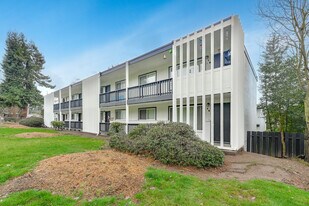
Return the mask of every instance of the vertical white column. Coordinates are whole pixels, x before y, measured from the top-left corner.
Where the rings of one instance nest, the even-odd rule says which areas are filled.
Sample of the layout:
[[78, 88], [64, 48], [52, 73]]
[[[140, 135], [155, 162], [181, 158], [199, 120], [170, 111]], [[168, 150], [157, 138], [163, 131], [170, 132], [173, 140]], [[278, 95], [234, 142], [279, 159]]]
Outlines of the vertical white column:
[[194, 81], [193, 83], [194, 91], [194, 102], [193, 119], [193, 128], [196, 132], [197, 130], [197, 90], [196, 83], [197, 85], [196, 81], [197, 83], [196, 78], [196, 76], [199, 72], [197, 68], [197, 39], [195, 36], [194, 41], [194, 52], [193, 50], [194, 56], [194, 62], [193, 67], [194, 65], [194, 79], [193, 77]]
[[61, 90], [59, 90], [59, 109], [60, 119], [58, 120], [63, 121], [64, 121], [62, 117], [61, 104], [62, 100], [61, 95], [62, 97], [61, 92]]
[[210, 53], [211, 65], [210, 64], [211, 68], [211, 101], [211, 134], [210, 141], [213, 146], [214, 144], [214, 93], [213, 88], [214, 80], [213, 76], [214, 64], [214, 27], [212, 24], [211, 29], [211, 49]]
[[180, 87], [181, 87], [179, 91], [180, 91], [180, 96], [179, 94], [180, 102], [180, 107], [179, 105], [180, 113], [180, 122], [183, 122], [183, 97], [182, 84], [183, 74], [182, 76], [183, 68], [183, 44], [181, 39], [180, 50], [180, 66], [179, 64], [180, 72], [180, 77], [179, 79], [180, 83]]
[[129, 112], [128, 97], [129, 93], [128, 95], [129, 81], [129, 62], [127, 61], [125, 66], [126, 82], [126, 133], [130, 132], [128, 131], [129, 125], [128, 127], [129, 121]]
[[187, 58], [186, 63], [187, 67], [186, 72], [187, 92], [187, 102], [186, 121], [189, 126], [190, 124], [190, 101], [189, 86], [190, 88], [189, 83], [189, 79], [190, 73], [189, 75], [190, 61], [190, 40], [188, 35], [187, 38], [187, 52], [186, 50], [187, 54]]
[[[97, 89], [99, 98], [98, 108], [99, 106], [98, 110], [98, 114], [97, 114], [98, 116], [97, 117], [98, 123], [96, 124], [100, 125], [98, 127], [98, 131], [97, 133], [99, 136], [100, 132], [100, 127], [101, 119], [99, 118], [101, 118], [100, 114], [101, 116], [100, 101], [100, 94], [101, 88], [100, 90], [101, 86], [101, 72], [98, 76], [99, 80], [98, 81], [98, 91]], [[83, 87], [83, 81], [82, 83], [82, 89]], [[83, 120], [84, 118], [84, 113], [83, 115]], [[83, 125], [83, 129], [84, 131], [84, 127]], [[84, 95], [83, 93], [82, 95]], [[82, 90], [83, 92], [83, 89]]]
[[177, 122], [177, 113], [176, 96], [175, 92], [176, 90], [176, 78], [177, 74], [176, 61], [177, 54], [175, 53], [177, 52], [176, 49], [175, 41], [173, 42], [172, 53], [172, 68], [173, 84], [172, 107], [173, 115], [172, 113], [173, 117], [173, 122]]
[[222, 24], [224, 22], [221, 22], [220, 39], [220, 74], [220, 146], [223, 147], [224, 145], [224, 126], [223, 128], [224, 120], [223, 122], [224, 114], [224, 110], [223, 105], [224, 107], [223, 100], [223, 89], [222, 85], [223, 65], [223, 44], [224, 36]]
[[71, 116], [72, 112], [71, 114], [71, 99], [72, 101], [71, 92], [71, 87], [72, 87], [70, 84], [69, 89], [69, 131], [71, 128], [71, 121], [72, 121]]
[[202, 68], [201, 66], [202, 74], [202, 139], [205, 140], [206, 140], [205, 133], [206, 135], [206, 108], [205, 91], [205, 58], [205, 39], [205, 33], [203, 33], [202, 40]]

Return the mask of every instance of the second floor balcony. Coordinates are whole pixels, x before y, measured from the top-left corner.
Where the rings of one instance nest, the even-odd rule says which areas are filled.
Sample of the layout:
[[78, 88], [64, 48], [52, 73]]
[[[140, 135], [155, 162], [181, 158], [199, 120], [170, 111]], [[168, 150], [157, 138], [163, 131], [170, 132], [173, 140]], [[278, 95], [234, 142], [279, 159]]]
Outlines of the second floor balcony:
[[83, 107], [82, 106], [82, 99], [74, 99], [76, 100], [71, 100], [70, 103], [71, 108]]
[[122, 90], [118, 90], [101, 94], [100, 95], [100, 104], [101, 104], [105, 106], [111, 105], [109, 106], [116, 105], [120, 105], [125, 104], [126, 96], [126, 89], [120, 89]]
[[65, 102], [62, 102], [61, 105], [61, 109], [69, 109], [69, 101]]
[[172, 79], [170, 78], [171, 79], [167, 79], [150, 83], [137, 86], [128, 88], [128, 103], [130, 104], [139, 103], [150, 102], [154, 101], [171, 100], [172, 98]]

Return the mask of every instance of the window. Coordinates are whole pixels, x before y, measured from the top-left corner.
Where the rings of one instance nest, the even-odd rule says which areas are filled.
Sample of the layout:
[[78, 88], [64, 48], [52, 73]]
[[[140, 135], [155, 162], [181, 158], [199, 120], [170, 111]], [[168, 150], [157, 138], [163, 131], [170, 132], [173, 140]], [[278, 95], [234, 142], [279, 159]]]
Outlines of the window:
[[139, 109], [139, 119], [142, 120], [156, 120], [156, 108], [143, 108]]
[[126, 85], [126, 84], [125, 80], [122, 80], [117, 82], [116, 81], [115, 86], [116, 90], [118, 90], [125, 89]]
[[220, 52], [221, 46], [221, 30], [219, 29], [214, 32], [214, 68], [218, 68], [222, 65], [220, 65], [221, 59], [221, 50]]
[[154, 72], [152, 72], [145, 74], [139, 76], [139, 84], [142, 85], [154, 82], [156, 81], [157, 77], [156, 78], [157, 74], [155, 70]]
[[82, 99], [80, 98], [82, 98], [82, 94], [75, 94], [73, 95], [72, 96], [72, 100]]
[[168, 78], [172, 78], [172, 74], [173, 76], [172, 71], [172, 67], [171, 65], [168, 69]]
[[230, 25], [226, 27], [225, 27], [223, 31], [224, 33], [224, 43], [223, 41], [224, 51], [223, 55], [224, 59], [224, 66], [230, 65], [231, 63], [231, 25]]
[[118, 109], [120, 110], [115, 110], [115, 119], [117, 120], [121, 120], [126, 118], [126, 110], [124, 109]]
[[211, 33], [210, 33], [206, 35], [205, 38], [205, 70], [210, 70], [211, 68]]

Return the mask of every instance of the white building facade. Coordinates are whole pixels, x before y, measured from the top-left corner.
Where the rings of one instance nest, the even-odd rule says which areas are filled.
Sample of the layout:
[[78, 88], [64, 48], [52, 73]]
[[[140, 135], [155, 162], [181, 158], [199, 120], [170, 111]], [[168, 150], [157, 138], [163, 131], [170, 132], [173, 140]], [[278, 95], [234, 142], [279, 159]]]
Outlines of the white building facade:
[[81, 81], [45, 96], [44, 101], [44, 118], [46, 126], [51, 126], [50, 122], [54, 120], [64, 121], [67, 129], [76, 130], [92, 133], [103, 133], [108, 131], [111, 122], [123, 122], [127, 132], [139, 124], [149, 124], [164, 121], [184, 122], [192, 126], [200, 138], [222, 149], [233, 150], [240, 150], [246, 144], [246, 131], [255, 130], [257, 113], [256, 106], [256, 96], [257, 78], [244, 44], [244, 34], [238, 16], [232, 16], [174, 41], [168, 44]]

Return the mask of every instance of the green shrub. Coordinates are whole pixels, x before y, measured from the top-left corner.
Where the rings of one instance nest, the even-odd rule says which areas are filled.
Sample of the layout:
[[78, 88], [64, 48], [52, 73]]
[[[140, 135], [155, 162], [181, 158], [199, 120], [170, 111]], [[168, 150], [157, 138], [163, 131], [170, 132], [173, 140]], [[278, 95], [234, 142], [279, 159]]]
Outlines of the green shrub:
[[118, 122], [112, 122], [110, 125], [110, 126], [109, 130], [108, 135], [120, 134], [124, 134], [125, 132], [125, 124]]
[[52, 121], [51, 124], [54, 129], [58, 130], [62, 130], [64, 127], [64, 122], [60, 121]]
[[140, 125], [134, 129], [127, 135], [124, 134], [120, 135], [113, 135], [111, 139], [110, 146], [119, 150], [130, 152], [136, 154], [148, 154], [166, 164], [174, 164], [186, 166], [194, 166], [202, 168], [213, 166], [222, 166], [224, 159], [224, 155], [222, 151], [206, 142], [203, 141], [198, 138], [191, 126], [183, 123], [168, 123], [166, 124], [160, 123], [148, 129], [145, 125]]
[[134, 130], [130, 131], [128, 135], [133, 139], [143, 136], [146, 136], [148, 131], [149, 131], [150, 128], [148, 128], [150, 127], [144, 124], [140, 124], [134, 128], [132, 129]]
[[30, 118], [23, 119], [19, 122], [20, 124], [31, 127], [42, 127], [44, 126], [44, 122], [43, 118], [35, 117], [28, 117]]
[[7, 122], [17, 122], [17, 119], [14, 117], [4, 117], [4, 121]]

